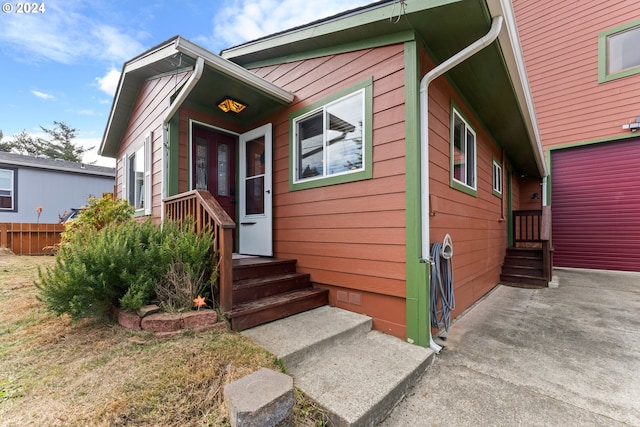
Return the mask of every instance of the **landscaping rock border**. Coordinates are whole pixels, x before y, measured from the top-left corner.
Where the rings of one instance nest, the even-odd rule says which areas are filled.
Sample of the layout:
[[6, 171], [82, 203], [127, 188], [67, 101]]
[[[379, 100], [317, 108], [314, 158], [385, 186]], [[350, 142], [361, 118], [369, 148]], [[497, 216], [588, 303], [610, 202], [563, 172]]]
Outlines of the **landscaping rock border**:
[[127, 329], [147, 331], [152, 333], [158, 338], [162, 338], [174, 336], [184, 330], [203, 331], [217, 329], [228, 330], [227, 322], [223, 321], [218, 322], [218, 316], [216, 311], [211, 309], [203, 309], [194, 311], [179, 313], [173, 313], [161, 312], [158, 306], [146, 306], [135, 312], [117, 309], [116, 316], [119, 324]]

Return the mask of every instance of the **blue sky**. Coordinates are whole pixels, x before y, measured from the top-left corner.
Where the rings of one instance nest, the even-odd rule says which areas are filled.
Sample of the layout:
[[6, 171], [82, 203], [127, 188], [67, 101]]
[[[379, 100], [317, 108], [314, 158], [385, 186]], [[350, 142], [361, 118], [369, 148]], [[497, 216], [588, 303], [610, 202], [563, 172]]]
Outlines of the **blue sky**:
[[[76, 142], [86, 147], [98, 146], [103, 133], [123, 62], [178, 34], [216, 53], [225, 48], [272, 33], [299, 25], [368, 3], [373, 0], [166, 0], [46, 0], [37, 4], [45, 6], [38, 13], [26, 14], [16, 13], [20, 2], [3, 0], [0, 15], [0, 127], [6, 139], [25, 130], [35, 136], [43, 135], [39, 125], [51, 128], [54, 121], [61, 121], [78, 130]], [[97, 157], [97, 148], [85, 155], [84, 161], [113, 166], [113, 160]]]

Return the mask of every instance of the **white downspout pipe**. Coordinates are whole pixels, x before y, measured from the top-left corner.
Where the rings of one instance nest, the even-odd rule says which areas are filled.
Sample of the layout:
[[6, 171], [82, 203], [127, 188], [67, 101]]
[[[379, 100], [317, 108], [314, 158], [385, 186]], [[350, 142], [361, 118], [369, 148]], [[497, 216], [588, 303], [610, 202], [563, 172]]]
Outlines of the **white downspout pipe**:
[[[431, 82], [454, 67], [483, 49], [495, 41], [501, 31], [503, 23], [503, 16], [497, 16], [493, 18], [491, 29], [487, 34], [428, 72], [422, 79], [420, 85], [420, 138], [421, 160], [421, 249], [421, 262], [430, 263], [430, 251], [429, 192], [429, 133], [428, 120], [429, 116], [428, 103], [428, 89]], [[443, 348], [433, 341], [430, 330], [430, 309], [429, 312], [429, 346], [437, 353]]]
[[[198, 57], [195, 65], [193, 74], [189, 78], [185, 85], [178, 95], [170, 105], [164, 116], [162, 126], [162, 173], [162, 186], [161, 184], [163, 200], [166, 196], [167, 191], [166, 184], [168, 170], [167, 169], [168, 131], [168, 123], [186, 99], [201, 77], [204, 69], [204, 60], [202, 57]], [[164, 221], [164, 206], [162, 206], [161, 213], [161, 221]]]

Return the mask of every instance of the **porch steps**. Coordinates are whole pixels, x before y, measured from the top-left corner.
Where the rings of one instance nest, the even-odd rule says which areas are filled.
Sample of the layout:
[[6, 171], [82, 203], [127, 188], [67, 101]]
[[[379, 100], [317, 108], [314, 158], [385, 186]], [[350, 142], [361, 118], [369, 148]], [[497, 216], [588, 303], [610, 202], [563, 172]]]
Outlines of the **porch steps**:
[[310, 275], [296, 272], [296, 260], [288, 260], [269, 258], [255, 257], [238, 259], [233, 261], [233, 306], [231, 311], [225, 314], [229, 319], [233, 330], [239, 331], [328, 304], [328, 291], [311, 287]]
[[325, 306], [243, 331], [244, 335], [273, 353], [282, 361], [287, 373], [293, 376], [295, 385], [322, 408], [329, 419], [328, 425], [343, 426], [372, 426], [380, 423], [413, 386], [434, 360], [435, 353], [430, 349], [410, 344], [402, 340], [371, 329], [373, 321], [370, 317], [333, 307]]
[[541, 248], [529, 248], [509, 247], [507, 250], [500, 277], [501, 282], [508, 285], [524, 287], [544, 287], [548, 286], [548, 280], [544, 277], [543, 260], [543, 253]]

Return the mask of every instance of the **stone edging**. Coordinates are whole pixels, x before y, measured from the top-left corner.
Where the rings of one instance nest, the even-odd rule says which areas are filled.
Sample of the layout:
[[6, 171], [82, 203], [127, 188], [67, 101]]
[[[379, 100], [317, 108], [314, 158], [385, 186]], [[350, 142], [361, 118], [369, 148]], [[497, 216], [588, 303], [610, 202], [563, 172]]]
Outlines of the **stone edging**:
[[161, 312], [157, 306], [146, 306], [135, 312], [116, 309], [116, 316], [119, 324], [128, 329], [145, 331], [153, 333], [155, 337], [162, 338], [174, 336], [184, 330], [202, 331], [215, 329], [228, 330], [227, 322], [224, 321], [218, 322], [217, 311], [210, 309], [206, 309], [181, 313], [173, 313]]

